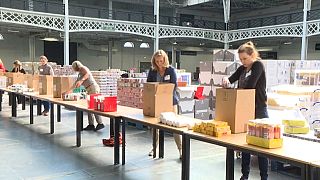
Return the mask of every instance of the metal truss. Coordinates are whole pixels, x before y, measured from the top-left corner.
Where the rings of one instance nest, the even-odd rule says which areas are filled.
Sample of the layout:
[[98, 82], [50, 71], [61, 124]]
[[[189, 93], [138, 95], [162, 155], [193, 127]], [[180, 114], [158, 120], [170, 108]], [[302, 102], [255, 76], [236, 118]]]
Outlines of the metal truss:
[[[160, 25], [159, 38], [172, 38], [176, 37], [206, 39], [224, 43], [227, 42], [232, 42], [251, 38], [274, 37], [302, 37], [302, 22], [286, 24], [272, 26], [268, 26], [253, 28], [228, 31], [227, 33], [221, 30], [204, 29], [178, 26]], [[70, 32], [104, 31], [109, 32], [125, 33], [154, 38], [155, 24], [126, 21], [82, 17], [74, 16], [70, 16], [69, 19], [70, 20], [69, 24]], [[12, 9], [0, 7], [0, 22], [11, 23], [44, 28], [59, 31], [64, 31], [64, 17], [63, 15]], [[307, 36], [320, 35], [320, 19], [307, 22], [308, 31]]]
[[316, 20], [312, 21], [309, 21], [307, 25], [308, 27], [308, 31], [307, 35], [308, 34], [307, 36], [320, 35], [320, 20]]
[[164, 25], [160, 25], [159, 36], [159, 38], [171, 38], [176, 37], [195, 38], [212, 40], [220, 42], [224, 42], [225, 36], [225, 31], [217, 30], [205, 29], [195, 28], [176, 26]]
[[111, 20], [107, 19], [89, 18], [80, 17], [74, 16], [70, 16], [70, 22], [69, 26], [70, 32], [100, 31], [115, 32], [122, 33], [126, 33], [149, 37], [153, 38], [155, 35], [154, 31], [155, 31], [155, 24], [141, 23], [129, 21]]
[[252, 28], [237, 30], [233, 30], [228, 32], [228, 42], [232, 42], [247, 39], [253, 38], [270, 37], [302, 37], [303, 27], [302, 22], [300, 23], [295, 23], [279, 25], [271, 26]]
[[12, 23], [16, 24], [25, 25], [44, 28], [59, 31], [63, 31], [64, 29], [64, 16], [55, 14], [43, 13], [28, 11], [20, 10], [5, 8], [0, 8], [0, 22]]

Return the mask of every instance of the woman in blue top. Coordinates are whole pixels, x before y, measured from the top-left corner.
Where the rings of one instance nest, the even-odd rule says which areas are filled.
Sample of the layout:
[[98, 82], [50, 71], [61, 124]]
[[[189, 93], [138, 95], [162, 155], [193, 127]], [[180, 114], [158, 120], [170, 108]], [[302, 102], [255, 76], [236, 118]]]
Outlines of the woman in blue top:
[[[150, 70], [148, 75], [147, 82], [164, 82], [176, 84], [173, 93], [173, 98], [174, 112], [177, 113], [177, 109], [178, 99], [176, 91], [177, 83], [177, 79], [176, 74], [174, 68], [170, 66], [167, 54], [162, 50], [157, 50], [153, 55], [151, 60], [152, 66]], [[179, 151], [180, 158], [181, 160], [182, 152], [181, 136], [177, 134], [173, 134], [177, 147]], [[158, 143], [159, 131], [157, 131], [156, 135], [156, 139], [157, 145], [158, 147]], [[149, 157], [153, 155], [153, 150], [152, 149], [149, 153]]]

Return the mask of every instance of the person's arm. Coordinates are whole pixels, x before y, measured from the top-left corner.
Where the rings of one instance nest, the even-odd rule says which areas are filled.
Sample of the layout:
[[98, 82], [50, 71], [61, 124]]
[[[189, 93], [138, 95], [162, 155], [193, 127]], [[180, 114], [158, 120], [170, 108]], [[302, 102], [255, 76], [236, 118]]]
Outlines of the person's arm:
[[50, 75], [53, 76], [54, 74], [53, 68], [50, 66]]
[[20, 72], [24, 74], [26, 74], [25, 70], [23, 69], [21, 69]]
[[154, 74], [152, 69], [150, 68], [147, 79], [147, 82], [154, 82], [153, 78], [154, 79], [153, 75], [154, 77], [153, 73]]
[[260, 77], [263, 72], [264, 68], [262, 63], [257, 61], [258, 62], [254, 62], [251, 68], [251, 74], [248, 78], [245, 89], [253, 89], [255, 88], [258, 81]]
[[76, 88], [81, 86], [84, 81], [89, 78], [89, 69], [85, 67], [81, 67], [79, 70], [79, 73], [84, 74], [83, 78], [82, 76], [82, 79], [77, 80], [75, 84], [75, 86]]
[[228, 78], [230, 83], [232, 84], [233, 83], [238, 80], [239, 80], [241, 74], [244, 68], [243, 64], [242, 66], [239, 67], [236, 71], [237, 72], [235, 72]]
[[177, 86], [177, 76], [175, 71], [174, 68], [170, 68], [170, 74], [169, 72], [170, 76], [170, 83], [176, 84], [175, 85], [175, 90]]

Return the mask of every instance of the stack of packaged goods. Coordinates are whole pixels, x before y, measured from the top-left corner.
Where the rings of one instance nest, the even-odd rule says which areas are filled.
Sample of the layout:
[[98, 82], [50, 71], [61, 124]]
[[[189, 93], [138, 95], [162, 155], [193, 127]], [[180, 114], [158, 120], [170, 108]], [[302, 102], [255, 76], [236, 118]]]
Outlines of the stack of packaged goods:
[[185, 71], [185, 69], [176, 69], [177, 81], [178, 87], [183, 87], [190, 86], [191, 84], [192, 79], [191, 78], [191, 73]]
[[6, 88], [7, 86], [7, 77], [5, 76], [0, 76], [0, 88]]
[[117, 96], [117, 81], [121, 76], [121, 71], [118, 69], [109, 69], [106, 71], [92, 71], [92, 74], [93, 76], [100, 88], [100, 92], [102, 95], [113, 96]]
[[161, 123], [166, 124], [170, 126], [177, 127], [188, 127], [188, 129], [192, 129], [194, 127], [195, 123], [194, 119], [182, 118], [181, 116], [177, 116], [174, 112], [162, 112], [159, 118]]
[[143, 92], [143, 84], [147, 82], [147, 78], [123, 78], [119, 80], [118, 81], [117, 87], [118, 93], [118, 97], [119, 105], [120, 105], [137, 108], [142, 109], [143, 109], [143, 102], [142, 98]]
[[277, 148], [282, 147], [283, 142], [282, 135], [282, 131], [281, 124], [277, 122], [270, 119], [257, 119], [253, 120], [250, 120], [248, 124], [248, 128], [247, 132], [246, 141], [249, 144], [265, 148]]
[[224, 135], [230, 135], [231, 133], [230, 126], [228, 126], [228, 123], [223, 121], [217, 121], [213, 120], [213, 121], [206, 122], [202, 122], [201, 124], [194, 125], [193, 130], [195, 132], [196, 132], [212, 136], [216, 137], [220, 137]]
[[13, 91], [21, 93], [26, 92], [33, 92], [33, 89], [27, 87], [27, 85], [21, 84], [15, 84], [8, 86], [8, 90], [9, 89]]
[[58, 65], [54, 65], [52, 66], [54, 73], [54, 75], [57, 76], [67, 76], [76, 75], [77, 73], [73, 70], [72, 65], [63, 65], [65, 66]]
[[300, 111], [296, 110], [290, 110], [292, 111], [287, 110], [284, 114], [286, 114], [286, 118], [282, 120], [282, 124], [284, 125], [284, 131], [285, 133], [294, 134], [307, 134], [309, 131], [309, 125], [307, 122], [307, 121], [303, 116]]
[[65, 95], [64, 93], [62, 97], [63, 101], [77, 101], [81, 99], [84, 99], [85, 97], [85, 95], [81, 93], [66, 93]]
[[194, 118], [194, 107], [195, 103], [194, 96], [194, 87], [177, 87], [177, 93], [179, 101], [178, 102], [178, 114], [185, 116], [186, 116]]

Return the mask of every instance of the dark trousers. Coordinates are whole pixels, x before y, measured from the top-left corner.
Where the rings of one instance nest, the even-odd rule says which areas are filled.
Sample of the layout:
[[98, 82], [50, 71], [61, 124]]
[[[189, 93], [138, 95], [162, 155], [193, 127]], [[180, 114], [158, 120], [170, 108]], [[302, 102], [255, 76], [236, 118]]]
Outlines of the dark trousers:
[[49, 112], [50, 108], [50, 103], [47, 101], [42, 101], [42, 103], [44, 107], [44, 111]]
[[[250, 170], [250, 161], [251, 157], [250, 153], [248, 153], [242, 152], [242, 163], [241, 167], [242, 167], [241, 171], [243, 175], [244, 178], [248, 178]], [[264, 157], [258, 156], [258, 160], [259, 168], [260, 172], [261, 180], [267, 180], [268, 178], [268, 159]], [[257, 108], [255, 111], [255, 117], [256, 119], [263, 118], [269, 118], [266, 106], [265, 108]]]

